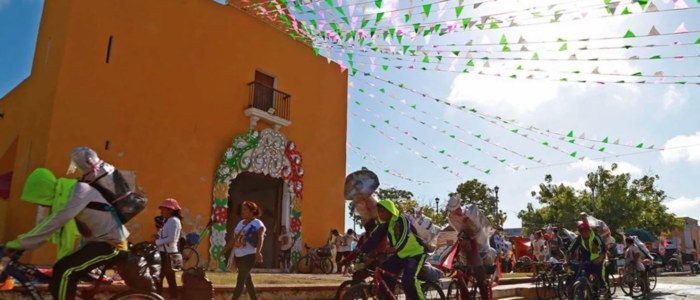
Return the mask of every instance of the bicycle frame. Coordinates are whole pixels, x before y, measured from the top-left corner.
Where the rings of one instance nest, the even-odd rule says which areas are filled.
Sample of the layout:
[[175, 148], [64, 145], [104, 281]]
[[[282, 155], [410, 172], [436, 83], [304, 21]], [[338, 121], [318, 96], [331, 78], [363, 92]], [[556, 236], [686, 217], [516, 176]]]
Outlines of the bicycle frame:
[[393, 293], [384, 279], [385, 275], [392, 277], [396, 280], [396, 284], [401, 284], [401, 280], [399, 276], [395, 274], [385, 270], [379, 267], [377, 267], [374, 272], [374, 280], [371, 282], [374, 287], [374, 294], [378, 296], [380, 293], [380, 287], [387, 291], [390, 298], [390, 300], [397, 300], [396, 295]]
[[[18, 280], [34, 300], [40, 300], [44, 299], [31, 281], [30, 276], [42, 282], [47, 282], [51, 280], [51, 277], [39, 271], [36, 267], [29, 265], [25, 265], [17, 261], [21, 255], [21, 251], [19, 254], [14, 254], [8, 263], [0, 274], [0, 282], [4, 282], [10, 276]], [[4, 254], [0, 252], [0, 259]]]

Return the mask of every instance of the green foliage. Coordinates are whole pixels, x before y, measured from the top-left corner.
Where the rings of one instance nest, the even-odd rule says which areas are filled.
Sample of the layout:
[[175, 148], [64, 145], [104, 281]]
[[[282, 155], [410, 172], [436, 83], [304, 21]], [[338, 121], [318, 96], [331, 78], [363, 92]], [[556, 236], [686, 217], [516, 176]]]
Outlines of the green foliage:
[[573, 230], [581, 212], [586, 212], [591, 215], [606, 222], [610, 229], [614, 233], [633, 228], [639, 228], [644, 229], [656, 235], [676, 229], [682, 228], [683, 224], [677, 220], [677, 216], [669, 212], [663, 202], [667, 197], [664, 191], [658, 188], [655, 183], [661, 178], [657, 175], [645, 175], [640, 178], [632, 179], [630, 173], [614, 174], [618, 164], [612, 164], [611, 169], [607, 169], [601, 166], [594, 172], [589, 173], [585, 183], [586, 189], [577, 190], [573, 187], [562, 184], [552, 184], [552, 175], [546, 175], [543, 183], [539, 185], [539, 192], [532, 191], [532, 196], [538, 200], [540, 207], [535, 209], [532, 203], [528, 203], [526, 209], [519, 212], [518, 217], [522, 220], [524, 231], [529, 232], [539, 229], [548, 224], [556, 225]]

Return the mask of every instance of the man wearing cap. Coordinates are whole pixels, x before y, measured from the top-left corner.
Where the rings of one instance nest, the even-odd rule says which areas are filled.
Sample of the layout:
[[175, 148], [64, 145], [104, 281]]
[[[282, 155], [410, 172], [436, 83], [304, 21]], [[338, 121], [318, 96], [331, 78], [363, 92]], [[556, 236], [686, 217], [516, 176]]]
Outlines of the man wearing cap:
[[570, 255], [576, 251], [577, 251], [581, 262], [581, 267], [583, 267], [588, 274], [595, 274], [597, 278], [599, 287], [601, 289], [607, 289], [607, 284], [605, 276], [605, 269], [603, 265], [606, 253], [605, 250], [605, 246], [600, 237], [596, 234], [591, 232], [591, 228], [587, 222], [582, 222], [577, 227], [580, 234], [570, 246], [568, 250]]
[[[398, 274], [403, 270], [402, 281], [402, 286], [407, 299], [418, 299], [423, 300], [424, 296], [417, 277], [426, 258], [424, 247], [419, 242], [411, 230], [411, 225], [408, 219], [402, 214], [398, 210], [393, 202], [385, 199], [378, 202], [377, 209], [379, 221], [379, 225], [371, 236], [357, 251], [364, 253], [368, 253], [377, 247], [388, 235], [389, 241], [389, 247], [386, 252], [395, 253], [382, 263], [381, 268], [391, 273]], [[390, 276], [383, 277], [389, 288], [393, 291], [396, 283], [395, 279]], [[381, 289], [382, 299], [388, 298], [384, 289]]]

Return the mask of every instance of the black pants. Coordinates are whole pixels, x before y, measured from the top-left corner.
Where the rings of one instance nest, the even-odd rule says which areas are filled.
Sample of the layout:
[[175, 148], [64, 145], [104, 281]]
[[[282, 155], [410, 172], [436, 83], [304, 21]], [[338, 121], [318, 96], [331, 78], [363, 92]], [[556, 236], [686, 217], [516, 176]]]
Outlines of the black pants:
[[162, 262], [161, 267], [160, 278], [156, 283], [156, 287], [158, 294], [163, 295], [163, 279], [165, 278], [168, 283], [170, 297], [173, 299], [177, 299], [178, 295], [176, 276], [171, 266], [170, 259], [169, 255], [165, 252], [160, 252]]
[[72, 254], [60, 259], [53, 267], [53, 272], [51, 280], [49, 284], [49, 289], [54, 299], [58, 300], [75, 299], [76, 289], [79, 278], [81, 278], [86, 275], [92, 270], [100, 266], [105, 265], [112, 266], [117, 259], [119, 251], [109, 244], [104, 242], [98, 242], [94, 243], [89, 243]]
[[247, 288], [248, 293], [251, 300], [256, 300], [257, 298], [251, 276], [250, 272], [255, 264], [256, 256], [255, 254], [248, 255], [234, 258], [238, 272], [236, 285], [234, 293], [232, 299], [235, 300], [239, 299], [243, 291], [244, 284]]

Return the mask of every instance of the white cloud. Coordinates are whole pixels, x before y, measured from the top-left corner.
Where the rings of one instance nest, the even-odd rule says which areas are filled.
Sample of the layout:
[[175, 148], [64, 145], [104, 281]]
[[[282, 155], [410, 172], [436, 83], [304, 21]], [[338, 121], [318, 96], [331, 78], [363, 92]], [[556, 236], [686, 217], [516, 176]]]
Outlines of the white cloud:
[[[596, 171], [597, 167], [602, 165], [607, 169], [611, 169], [612, 162], [603, 162], [585, 158], [584, 160], [576, 162], [569, 167], [569, 169], [574, 170], [578, 170], [587, 172]], [[618, 162], [614, 162], [617, 164], [617, 169], [612, 174], [618, 174], [629, 173], [632, 175], [642, 175], [642, 169], [633, 164], [623, 161]]]
[[667, 202], [666, 204], [670, 211], [681, 217], [689, 216], [697, 219], [700, 215], [700, 197], [691, 198], [683, 197], [673, 199]]
[[667, 90], [663, 96], [663, 101], [664, 109], [667, 110], [674, 108], [683, 106], [687, 99], [686, 95], [682, 93], [674, 86], [669, 86]]
[[559, 94], [560, 85], [545, 81], [533, 80], [515, 80], [507, 78], [503, 78], [482, 76], [466, 74], [460, 74], [453, 81], [450, 93], [448, 100], [452, 102], [465, 102], [479, 105], [490, 110], [514, 110], [518, 113], [523, 113], [532, 112], [542, 105], [558, 98]]
[[[700, 132], [697, 132], [693, 135], [682, 135], [674, 137], [669, 140], [663, 145], [666, 150], [661, 152], [662, 160], [666, 162], [687, 161], [694, 163], [700, 163]], [[695, 145], [694, 147], [683, 147], [686, 146], [690, 146]]]
[[[579, 177], [577, 180], [573, 181], [564, 180], [562, 181], [553, 181], [552, 184], [554, 185], [558, 185], [562, 184], [566, 186], [570, 186], [577, 190], [586, 189], [587, 189], [585, 183], [587, 179], [586, 177]], [[530, 188], [530, 191], [539, 192], [540, 188], [539, 184], [536, 185]]]

